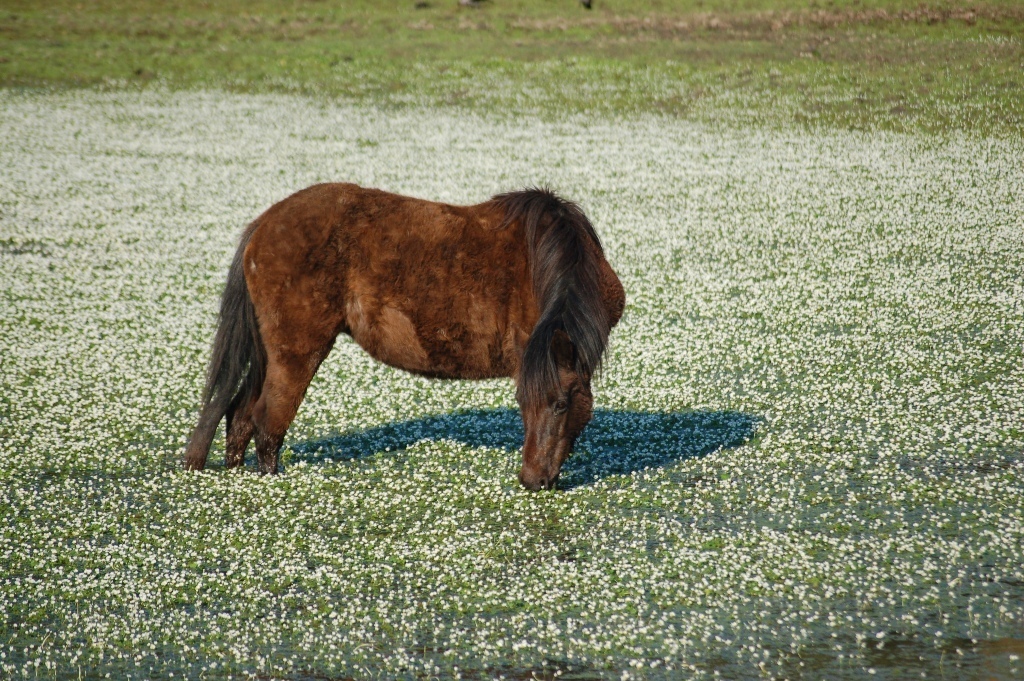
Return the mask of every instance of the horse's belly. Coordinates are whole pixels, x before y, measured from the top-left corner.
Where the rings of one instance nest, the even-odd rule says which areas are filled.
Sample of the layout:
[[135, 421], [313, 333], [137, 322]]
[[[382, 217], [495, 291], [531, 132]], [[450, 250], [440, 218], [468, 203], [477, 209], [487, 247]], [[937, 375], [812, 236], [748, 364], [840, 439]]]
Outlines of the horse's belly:
[[392, 306], [383, 306], [371, 312], [357, 299], [348, 305], [349, 331], [355, 341], [375, 359], [391, 366], [430, 377], [479, 379], [508, 376], [501, 352], [501, 339], [496, 329], [481, 329], [459, 321], [439, 324], [415, 323], [412, 316]]

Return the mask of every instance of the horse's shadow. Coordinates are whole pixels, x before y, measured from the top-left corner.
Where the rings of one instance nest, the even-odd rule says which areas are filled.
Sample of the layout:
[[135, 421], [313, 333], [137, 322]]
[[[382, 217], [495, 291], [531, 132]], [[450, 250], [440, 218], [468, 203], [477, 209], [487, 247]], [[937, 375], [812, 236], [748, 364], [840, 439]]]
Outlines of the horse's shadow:
[[[762, 419], [745, 413], [732, 411], [640, 412], [596, 409], [592, 420], [576, 443], [575, 451], [563, 466], [559, 487], [572, 488], [614, 475], [626, 475], [639, 470], [665, 467], [684, 460], [701, 457], [720, 449], [736, 447], [748, 441], [754, 434]], [[349, 432], [325, 439], [295, 443], [291, 448], [296, 459], [312, 463], [326, 461], [343, 461], [367, 457], [381, 452], [401, 450], [421, 441], [447, 439], [461, 442], [469, 446], [501, 449], [513, 454], [518, 453], [523, 441], [523, 427], [518, 411], [510, 409], [460, 411], [390, 423], [360, 431]]]

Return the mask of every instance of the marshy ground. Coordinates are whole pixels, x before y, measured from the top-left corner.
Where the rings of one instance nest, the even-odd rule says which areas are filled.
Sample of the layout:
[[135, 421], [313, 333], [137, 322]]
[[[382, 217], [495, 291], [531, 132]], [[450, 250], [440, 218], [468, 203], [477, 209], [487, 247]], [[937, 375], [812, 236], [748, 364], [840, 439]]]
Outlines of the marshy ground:
[[[0, 669], [5, 677], [365, 678], [370, 677], [563, 678], [796, 677], [818, 678], [1014, 677], [1024, 671], [1024, 144], [1021, 134], [1020, 18], [1012, 4], [977, 3], [972, 16], [896, 3], [784, 8], [773, 2], [715, 12], [684, 4], [560, 9], [495, 2], [461, 10], [447, 3], [339, 10], [326, 3], [140, 12], [136, 3], [0, 10], [6, 44], [0, 90], [0, 423]], [[379, 366], [348, 340], [339, 343], [312, 386], [286, 442], [282, 476], [223, 471], [215, 448], [210, 472], [185, 475], [178, 461], [195, 413], [220, 290], [239, 230], [269, 204], [310, 183], [342, 179], [451, 203], [475, 202], [510, 188], [545, 182], [582, 204], [599, 231], [629, 299], [594, 391], [598, 410], [554, 494], [527, 494], [516, 483], [519, 426], [510, 382], [434, 382]], [[874, 53], [842, 48], [873, 34]], [[931, 76], [933, 89], [903, 88]]]

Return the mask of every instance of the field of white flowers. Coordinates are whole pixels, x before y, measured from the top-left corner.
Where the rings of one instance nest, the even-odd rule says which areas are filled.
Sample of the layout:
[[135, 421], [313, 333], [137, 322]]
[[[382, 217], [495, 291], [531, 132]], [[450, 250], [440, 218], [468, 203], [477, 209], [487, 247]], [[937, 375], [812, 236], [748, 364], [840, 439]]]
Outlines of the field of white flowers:
[[[847, 678], [1024, 674], [1024, 143], [1021, 139], [769, 129], [658, 118], [515, 120], [428, 109], [379, 110], [293, 97], [161, 92], [4, 93], [0, 100], [0, 677], [338, 678], [447, 677], [681, 678], [686, 676]], [[583, 205], [597, 227], [630, 301], [594, 390], [598, 411], [563, 474], [564, 490], [524, 493], [516, 481], [520, 429], [510, 382], [435, 382], [381, 367], [344, 339], [322, 368], [287, 438], [281, 477], [223, 471], [218, 448], [207, 473], [181, 473], [178, 460], [194, 418], [222, 282], [240, 229], [271, 203], [306, 185], [327, 180], [349, 181], [447, 202], [470, 203], [525, 185], [547, 184]]]

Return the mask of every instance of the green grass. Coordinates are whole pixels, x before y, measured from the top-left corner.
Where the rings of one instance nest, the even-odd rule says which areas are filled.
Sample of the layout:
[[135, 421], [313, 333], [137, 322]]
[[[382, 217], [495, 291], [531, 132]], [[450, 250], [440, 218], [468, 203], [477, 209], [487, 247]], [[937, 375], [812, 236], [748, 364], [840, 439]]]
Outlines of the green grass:
[[432, 104], [501, 112], [561, 115], [566, 111], [605, 113], [663, 112], [668, 115], [712, 119], [724, 111], [756, 121], [896, 129], [971, 129], [1002, 134], [1024, 131], [1024, 10], [1016, 2], [930, 3], [895, 1], [833, 2], [601, 2], [589, 13], [572, 0], [488, 0], [477, 7], [461, 7], [453, 0], [429, 0], [428, 7], [417, 9], [413, 0], [397, 2], [101, 2], [3, 3], [0, 22], [5, 48], [0, 64], [0, 85], [22, 87], [162, 84], [174, 88], [208, 87], [242, 91], [287, 91], [346, 97], [381, 105]]

